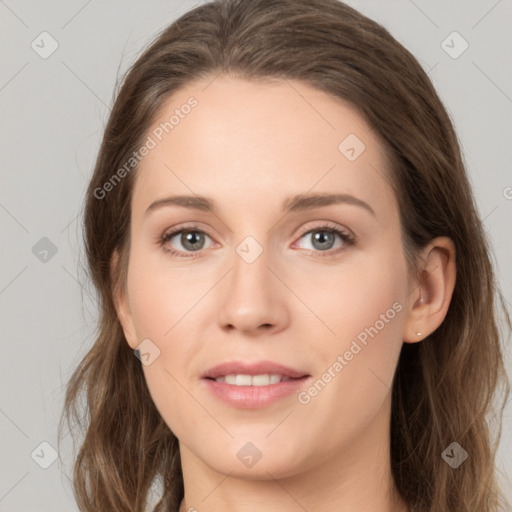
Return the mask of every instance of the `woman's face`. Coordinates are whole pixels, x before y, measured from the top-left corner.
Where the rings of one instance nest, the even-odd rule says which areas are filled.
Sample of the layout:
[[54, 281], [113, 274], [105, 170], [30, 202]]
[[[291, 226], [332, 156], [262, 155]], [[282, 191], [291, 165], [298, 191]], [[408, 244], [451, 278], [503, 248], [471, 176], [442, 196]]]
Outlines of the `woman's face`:
[[[252, 478], [275, 478], [293, 475], [341, 458], [355, 465], [363, 453], [374, 453], [372, 442], [387, 448], [392, 381], [403, 339], [411, 287], [402, 245], [397, 201], [389, 182], [383, 147], [362, 117], [350, 106], [299, 81], [256, 83], [223, 76], [190, 84], [168, 100], [145, 139], [133, 193], [131, 217], [131, 242], [126, 295], [120, 299], [118, 310], [130, 348], [139, 347], [149, 391], [160, 413], [180, 442], [184, 464]], [[177, 195], [190, 198], [171, 201]]]

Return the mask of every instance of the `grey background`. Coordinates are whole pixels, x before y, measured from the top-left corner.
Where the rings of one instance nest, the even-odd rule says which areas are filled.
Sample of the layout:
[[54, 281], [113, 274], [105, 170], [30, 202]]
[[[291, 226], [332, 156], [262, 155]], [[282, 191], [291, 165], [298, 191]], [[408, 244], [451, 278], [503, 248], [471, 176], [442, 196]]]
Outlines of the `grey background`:
[[[0, 227], [3, 244], [0, 271], [1, 344], [0, 373], [0, 512], [21, 511], [77, 511], [68, 479], [72, 461], [71, 448], [64, 443], [59, 458], [45, 470], [39, 465], [51, 463], [51, 449], [43, 441], [57, 449], [56, 427], [61, 413], [65, 384], [71, 372], [94, 340], [96, 313], [94, 294], [84, 276], [80, 226], [81, 203], [112, 101], [115, 83], [155, 33], [199, 2], [169, 0], [145, 2], [110, 0], [35, 1], [0, 0], [0, 37], [2, 63], [0, 67], [1, 149]], [[456, 125], [482, 217], [494, 248], [497, 273], [509, 305], [512, 301], [511, 241], [512, 177], [509, 164], [511, 157], [512, 70], [510, 64], [512, 5], [511, 0], [484, 0], [430, 1], [423, 0], [369, 1], [351, 0], [347, 2], [386, 27], [416, 57], [428, 72]], [[503, 473], [502, 480], [512, 502], [512, 402], [508, 404], [505, 413], [504, 431], [498, 454], [498, 465]], [[455, 60], [445, 52], [441, 43], [455, 30], [470, 44], [467, 50]], [[56, 51], [44, 60], [30, 45], [45, 30], [59, 43]], [[453, 51], [461, 50], [461, 41], [447, 39]], [[512, 367], [512, 358], [508, 349], [508, 368]]]

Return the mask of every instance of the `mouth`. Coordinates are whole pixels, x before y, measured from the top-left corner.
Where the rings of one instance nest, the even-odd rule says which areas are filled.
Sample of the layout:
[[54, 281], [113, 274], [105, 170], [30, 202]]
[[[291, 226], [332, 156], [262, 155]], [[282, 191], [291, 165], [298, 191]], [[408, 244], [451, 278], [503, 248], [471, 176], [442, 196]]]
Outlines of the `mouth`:
[[207, 378], [216, 382], [224, 382], [227, 384], [238, 386], [267, 386], [273, 384], [277, 384], [281, 382], [284, 382], [301, 379], [278, 374], [260, 374], [256, 375], [240, 374], [230, 374], [214, 378]]
[[254, 409], [267, 406], [300, 390], [312, 376], [305, 372], [267, 361], [255, 362], [239, 362], [233, 361], [218, 365], [205, 372], [201, 377], [209, 390], [214, 396], [232, 407], [244, 409]]

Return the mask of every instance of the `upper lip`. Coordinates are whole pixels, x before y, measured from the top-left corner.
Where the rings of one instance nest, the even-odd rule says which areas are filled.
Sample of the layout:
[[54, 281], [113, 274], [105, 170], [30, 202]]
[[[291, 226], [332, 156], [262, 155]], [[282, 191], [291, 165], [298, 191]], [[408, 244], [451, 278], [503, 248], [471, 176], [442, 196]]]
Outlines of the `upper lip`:
[[276, 374], [292, 378], [300, 378], [308, 375], [307, 373], [287, 367], [283, 365], [269, 361], [256, 361], [252, 362], [232, 361], [228, 361], [217, 365], [204, 372], [201, 378], [209, 378], [213, 379], [232, 374], [254, 375], [271, 374]]

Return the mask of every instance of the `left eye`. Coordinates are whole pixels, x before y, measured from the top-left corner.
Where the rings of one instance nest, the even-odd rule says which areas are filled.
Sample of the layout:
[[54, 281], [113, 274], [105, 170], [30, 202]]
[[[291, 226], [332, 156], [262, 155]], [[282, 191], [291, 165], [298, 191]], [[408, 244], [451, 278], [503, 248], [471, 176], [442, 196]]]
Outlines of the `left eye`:
[[[343, 246], [348, 245], [352, 243], [352, 238], [346, 233], [333, 227], [321, 227], [310, 230], [302, 235], [300, 239], [311, 239], [310, 247], [301, 246], [301, 248], [323, 252], [331, 251], [333, 249], [343, 249]], [[336, 242], [336, 237], [341, 240], [336, 247], [334, 246]]]

